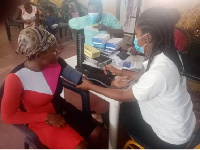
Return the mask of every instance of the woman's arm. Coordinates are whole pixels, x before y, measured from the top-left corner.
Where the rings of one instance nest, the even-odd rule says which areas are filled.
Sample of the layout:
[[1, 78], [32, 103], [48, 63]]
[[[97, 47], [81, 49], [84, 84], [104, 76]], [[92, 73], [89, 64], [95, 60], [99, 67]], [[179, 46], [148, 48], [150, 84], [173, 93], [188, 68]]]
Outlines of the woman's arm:
[[84, 27], [88, 25], [88, 17], [86, 16], [84, 16], [82, 17], [73, 18], [69, 20], [69, 24], [70, 28], [78, 30], [86, 28]]
[[141, 76], [140, 72], [135, 72], [127, 70], [122, 70], [118, 69], [111, 65], [105, 65], [107, 66], [103, 67], [104, 73], [107, 74], [106, 70], [107, 71], [110, 71], [113, 75], [125, 77], [126, 76], [128, 80], [135, 80], [139, 79], [140, 74]]
[[45, 122], [47, 117], [47, 113], [33, 113], [23, 112], [19, 110], [20, 105], [20, 101], [22, 97], [23, 93], [23, 86], [19, 78], [14, 74], [9, 74], [6, 80], [4, 89], [4, 93], [1, 105], [1, 113], [2, 119], [5, 123], [14, 124], [26, 124], [36, 122]]
[[77, 85], [77, 88], [79, 88], [83, 90], [91, 90], [106, 96], [107, 97], [108, 97], [117, 101], [125, 102], [129, 102], [136, 101], [132, 91], [132, 89], [125, 90], [117, 89], [113, 89], [100, 87], [92, 84], [87, 80], [85, 79], [83, 79], [83, 83], [81, 85]]
[[117, 38], [123, 38], [124, 37], [124, 33], [123, 29], [114, 29], [106, 26], [102, 24], [97, 25], [99, 26], [94, 26], [94, 28], [96, 28], [100, 31], [107, 31], [108, 33], [108, 34], [112, 35]]
[[77, 84], [81, 84], [82, 82], [82, 73], [81, 73], [75, 69], [73, 68], [64, 61], [66, 60], [64, 60], [60, 57], [58, 61], [59, 65], [60, 64], [62, 72], [61, 71], [61, 76], [65, 78], [67, 80], [77, 85]]

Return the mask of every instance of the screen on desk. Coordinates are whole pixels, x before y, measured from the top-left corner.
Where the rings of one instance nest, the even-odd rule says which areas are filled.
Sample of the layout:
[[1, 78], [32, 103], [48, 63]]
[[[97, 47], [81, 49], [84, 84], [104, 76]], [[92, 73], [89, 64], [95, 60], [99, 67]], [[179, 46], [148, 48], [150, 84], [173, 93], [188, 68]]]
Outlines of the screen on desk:
[[82, 66], [83, 61], [84, 63], [84, 43], [85, 39], [84, 34], [84, 29], [80, 29], [82, 30], [77, 30], [76, 36], [76, 40], [77, 52], [77, 65], [80, 69]]

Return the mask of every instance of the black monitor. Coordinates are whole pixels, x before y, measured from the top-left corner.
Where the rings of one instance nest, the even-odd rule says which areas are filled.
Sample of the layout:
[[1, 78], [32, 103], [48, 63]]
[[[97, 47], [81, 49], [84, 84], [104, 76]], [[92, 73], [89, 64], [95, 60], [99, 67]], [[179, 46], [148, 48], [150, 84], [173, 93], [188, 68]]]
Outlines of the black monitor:
[[[113, 74], [112, 76], [109, 72], [108, 75], [105, 75], [103, 70], [89, 66], [90, 65], [83, 64], [84, 60], [85, 60], [84, 51], [84, 45], [85, 39], [84, 35], [84, 31], [83, 29], [81, 30], [77, 30], [76, 36], [77, 54], [77, 66], [75, 68], [86, 76], [88, 80], [89, 80], [93, 83], [97, 85], [105, 87], [109, 87], [111, 84], [112, 78], [113, 80]], [[100, 61], [100, 60], [101, 59], [97, 60]]]
[[82, 68], [82, 64], [84, 61], [84, 44], [85, 40], [84, 33], [84, 29], [80, 29], [82, 30], [77, 30], [76, 36], [76, 40], [77, 52], [77, 67]]
[[[85, 59], [84, 52], [84, 46], [85, 40], [84, 33], [84, 29], [80, 29], [82, 30], [77, 30], [76, 34], [76, 38], [77, 52], [77, 63], [76, 70], [77, 68], [81, 68], [84, 66], [82, 65]], [[92, 59], [98, 64], [100, 64], [106, 65], [111, 63], [112, 61], [112, 59], [111, 59], [107, 56], [105, 54], [101, 54], [100, 57]], [[97, 69], [98, 67], [98, 66], [97, 64]]]

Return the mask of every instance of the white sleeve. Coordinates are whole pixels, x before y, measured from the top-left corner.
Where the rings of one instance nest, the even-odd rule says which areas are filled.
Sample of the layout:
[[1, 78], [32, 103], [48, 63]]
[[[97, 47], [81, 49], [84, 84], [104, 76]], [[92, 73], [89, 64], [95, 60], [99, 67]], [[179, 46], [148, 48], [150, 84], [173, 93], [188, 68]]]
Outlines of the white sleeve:
[[150, 100], [158, 96], [163, 92], [165, 91], [166, 87], [166, 81], [164, 77], [161, 73], [161, 72], [153, 70], [150, 70], [142, 75], [138, 82], [132, 87], [133, 94], [137, 100], [138, 101], [145, 101]]

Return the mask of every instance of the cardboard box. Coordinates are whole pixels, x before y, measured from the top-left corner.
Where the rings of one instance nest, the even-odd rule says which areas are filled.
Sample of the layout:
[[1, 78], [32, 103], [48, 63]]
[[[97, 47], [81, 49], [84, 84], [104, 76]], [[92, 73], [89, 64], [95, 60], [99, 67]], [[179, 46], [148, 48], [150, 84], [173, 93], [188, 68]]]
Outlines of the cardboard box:
[[84, 54], [88, 57], [94, 59], [92, 58], [96, 58], [100, 56], [100, 51], [93, 47], [87, 44], [85, 44], [84, 47]]
[[122, 47], [123, 45], [123, 38], [114, 38], [110, 39], [109, 41], [107, 41], [106, 45], [106, 49], [116, 50]]
[[103, 34], [99, 34], [92, 38], [93, 45], [94, 44], [100, 44], [104, 45], [110, 38], [110, 35], [109, 34], [105, 34], [101, 33]]

